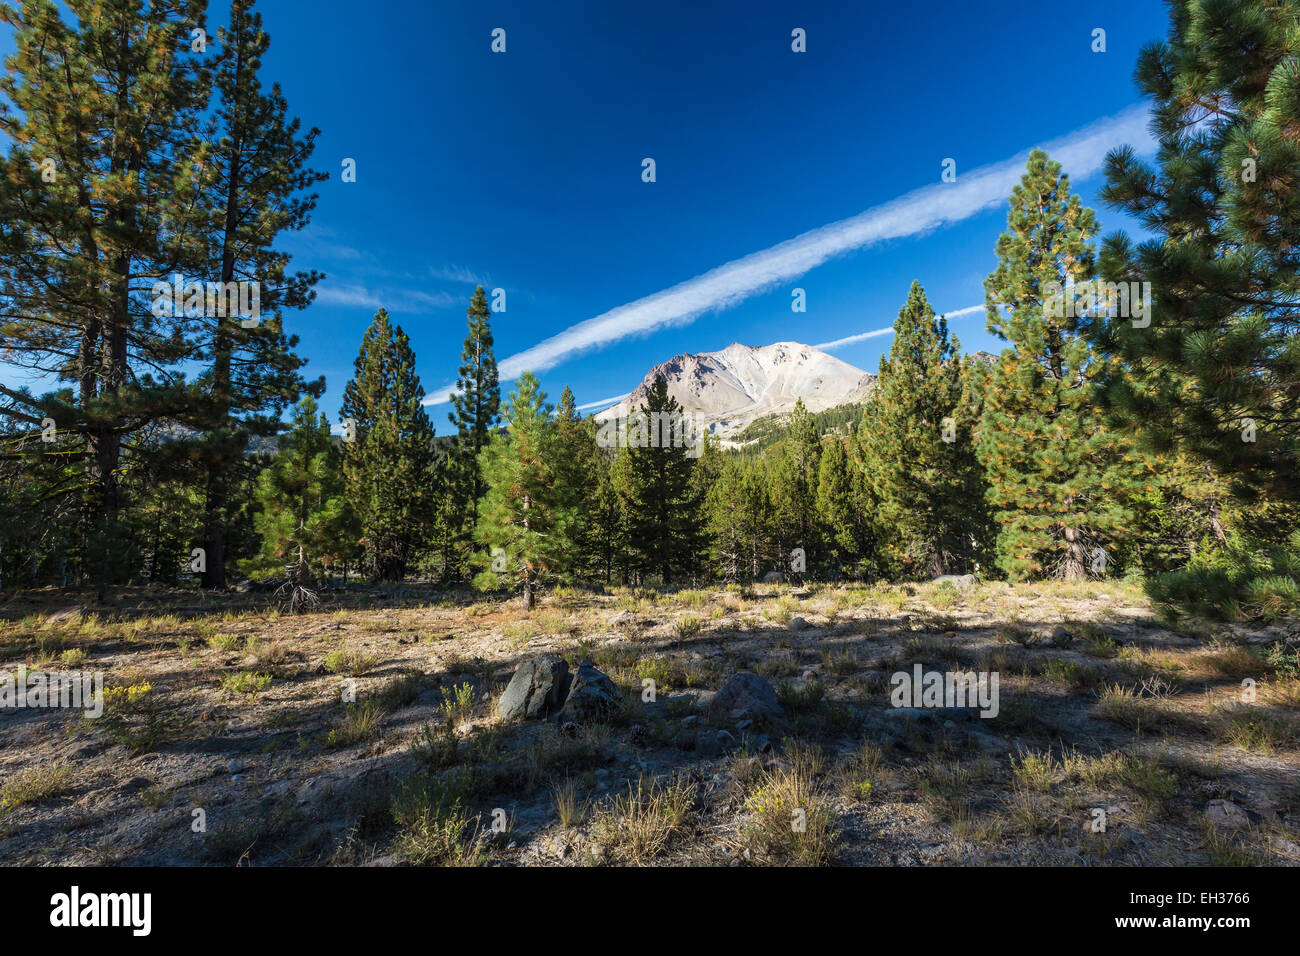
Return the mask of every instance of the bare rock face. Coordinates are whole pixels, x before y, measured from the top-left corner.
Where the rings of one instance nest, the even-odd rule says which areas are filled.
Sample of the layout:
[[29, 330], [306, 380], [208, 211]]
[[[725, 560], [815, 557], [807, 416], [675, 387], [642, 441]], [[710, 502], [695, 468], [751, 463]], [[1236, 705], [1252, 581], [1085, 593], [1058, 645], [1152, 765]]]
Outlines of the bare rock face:
[[784, 710], [772, 685], [765, 678], [750, 672], [739, 672], [729, 677], [708, 705], [710, 715], [716, 718], [756, 721], [763, 720], [779, 720], [784, 718]]
[[569, 669], [567, 663], [555, 655], [545, 655], [519, 664], [498, 703], [497, 710], [500, 718], [507, 721], [519, 718], [532, 719], [547, 716], [559, 710], [569, 691]]
[[615, 683], [606, 675], [597, 669], [590, 660], [586, 659], [581, 662], [575, 675], [564, 706], [566, 713], [585, 718], [601, 716], [622, 705], [624, 697]]
[[652, 368], [637, 389], [623, 402], [597, 415], [598, 421], [629, 416], [646, 402], [647, 393], [657, 377], [664, 377], [669, 393], [698, 424], [717, 436], [739, 431], [758, 418], [790, 413], [800, 398], [811, 412], [865, 400], [874, 387], [876, 377], [814, 347], [794, 342], [783, 342], [753, 348], [736, 342], [719, 352], [679, 355]]
[[1223, 799], [1216, 799], [1210, 801], [1206, 809], [1206, 816], [1208, 821], [1217, 828], [1226, 829], [1240, 829], [1249, 826], [1250, 819], [1247, 813], [1231, 801]]
[[973, 574], [953, 575], [941, 575], [932, 579], [932, 583], [939, 584], [946, 582], [951, 584], [959, 590], [974, 586], [978, 583], [976, 578]]

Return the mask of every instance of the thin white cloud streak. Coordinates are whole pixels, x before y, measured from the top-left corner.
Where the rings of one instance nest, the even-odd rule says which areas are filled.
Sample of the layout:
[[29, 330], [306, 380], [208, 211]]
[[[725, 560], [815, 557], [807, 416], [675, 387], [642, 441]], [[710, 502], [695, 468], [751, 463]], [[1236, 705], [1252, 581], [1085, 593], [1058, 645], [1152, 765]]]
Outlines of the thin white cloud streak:
[[[827, 351], [873, 338], [894, 333], [893, 325], [853, 335], [813, 346], [819, 350]], [[986, 311], [986, 305], [979, 305], [964, 308], [943, 314], [948, 319], [957, 318], [976, 313], [982, 313]]]
[[371, 309], [377, 310], [382, 307], [391, 313], [420, 313], [428, 310], [452, 307], [468, 300], [444, 291], [431, 294], [420, 290], [402, 289], [373, 289], [359, 285], [337, 284], [325, 284], [317, 290], [316, 301], [322, 304]]
[[597, 401], [575, 406], [575, 411], [581, 411], [613, 405], [630, 396], [631, 393], [624, 394]]
[[[524, 371], [545, 372], [573, 355], [631, 336], [690, 323], [702, 313], [730, 308], [759, 293], [801, 276], [830, 259], [891, 239], [921, 235], [1003, 203], [1022, 175], [1029, 149], [1007, 160], [962, 173], [959, 165], [957, 182], [925, 186], [850, 218], [820, 227], [777, 245], [733, 261], [670, 288], [616, 308], [575, 325], [499, 362], [501, 380], [512, 380]], [[1108, 151], [1127, 142], [1143, 156], [1154, 151], [1156, 143], [1148, 129], [1149, 111], [1140, 104], [1042, 145], [1070, 176], [1085, 178], [1100, 170]], [[424, 398], [426, 406], [446, 402], [455, 387], [447, 385]]]

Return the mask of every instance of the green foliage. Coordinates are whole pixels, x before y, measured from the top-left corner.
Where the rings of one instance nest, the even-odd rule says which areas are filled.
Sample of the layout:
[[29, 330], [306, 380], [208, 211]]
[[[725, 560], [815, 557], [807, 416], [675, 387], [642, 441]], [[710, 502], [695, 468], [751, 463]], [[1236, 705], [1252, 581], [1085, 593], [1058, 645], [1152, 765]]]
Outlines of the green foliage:
[[559, 434], [535, 375], [524, 373], [510, 396], [506, 411], [506, 429], [493, 435], [481, 456], [480, 467], [487, 489], [480, 511], [474, 538], [485, 550], [474, 557], [481, 570], [474, 580], [477, 588], [490, 589], [517, 582], [526, 608], [532, 609], [539, 577], [561, 572], [571, 560], [575, 510], [560, 480]]
[[762, 465], [739, 456], [727, 456], [717, 478], [707, 492], [704, 507], [705, 519], [713, 565], [725, 580], [753, 580], [759, 578], [772, 559], [771, 540], [771, 503]]
[[480, 500], [485, 492], [486, 480], [481, 471], [481, 456], [499, 419], [500, 405], [499, 377], [493, 350], [493, 337], [490, 326], [490, 310], [482, 285], [476, 287], [467, 311], [468, 330], [463, 349], [455, 390], [451, 396], [452, 412], [448, 417], [457, 430], [447, 487], [441, 511], [444, 576], [455, 580], [461, 572], [465, 551], [477, 525]]
[[876, 506], [873, 518], [879, 539], [879, 556], [888, 574], [901, 577], [931, 576], [969, 567], [976, 558], [984, 521], [977, 503], [983, 498], [982, 476], [972, 449], [970, 416], [962, 402], [963, 382], [956, 341], [950, 341], [946, 320], [933, 312], [919, 283], [914, 282], [896, 321], [894, 339], [888, 358], [882, 358], [878, 380], [859, 432], [867, 483]]
[[1116, 533], [1132, 521], [1127, 501], [1146, 477], [1144, 465], [1123, 451], [1094, 408], [1092, 379], [1099, 366], [1064, 295], [1066, 288], [1093, 278], [1093, 251], [1089, 241], [1097, 229], [1093, 215], [1070, 190], [1068, 179], [1042, 150], [1030, 154], [1027, 171], [1012, 193], [1007, 231], [997, 241], [999, 265], [986, 281], [989, 330], [1012, 344], [993, 371], [985, 392], [978, 455], [988, 477], [987, 497], [998, 519], [997, 563], [1012, 579], [1051, 575], [1075, 580], [1106, 564], [1095, 556], [1114, 551]]
[[391, 324], [386, 310], [380, 309], [365, 335], [355, 365], [354, 378], [346, 385], [341, 413], [350, 430], [343, 443], [343, 466], [348, 502], [356, 513], [369, 572], [378, 581], [401, 581], [421, 544], [431, 539], [440, 477], [434, 453], [434, 433], [422, 403], [424, 393], [415, 370], [415, 355], [402, 328]]
[[1239, 533], [1232, 533], [1223, 547], [1202, 549], [1185, 568], [1158, 575], [1148, 581], [1148, 589], [1153, 601], [1173, 616], [1189, 614], [1213, 620], [1235, 620], [1244, 617], [1271, 619], [1300, 611], [1300, 531], [1295, 531], [1285, 543], [1269, 545]]
[[262, 509], [254, 521], [262, 542], [261, 555], [241, 563], [246, 572], [265, 576], [282, 569], [288, 579], [290, 609], [299, 612], [315, 601], [310, 586], [319, 569], [346, 552], [354, 517], [345, 503], [339, 456], [324, 414], [317, 416], [316, 403], [310, 396], [303, 399], [295, 411], [292, 428], [281, 451], [259, 477], [256, 495]]
[[[658, 377], [640, 410], [641, 420], [629, 425], [627, 445], [616, 461], [616, 484], [623, 508], [630, 565], [638, 576], [657, 574], [667, 584], [677, 571], [693, 568], [702, 549], [699, 518], [700, 490], [692, 480], [695, 464], [687, 428], [683, 427], [679, 439], [661, 440], [682, 418], [681, 406], [668, 394], [665, 379]], [[650, 440], [650, 430], [660, 429], [660, 440]], [[644, 442], [632, 436], [639, 430]]]
[[[1114, 317], [1099, 317], [1089, 335], [1110, 359], [1098, 396], [1117, 426], [1149, 449], [1211, 464], [1245, 505], [1294, 509], [1300, 495], [1300, 347], [1295, 304], [1300, 293], [1300, 264], [1293, 253], [1300, 224], [1300, 141], [1294, 133], [1300, 118], [1300, 68], [1294, 54], [1300, 5], [1293, 0], [1265, 5], [1243, 0], [1210, 3], [1173, 0], [1168, 39], [1143, 49], [1135, 73], [1138, 86], [1152, 99], [1153, 129], [1161, 142], [1155, 165], [1143, 161], [1127, 146], [1107, 156], [1105, 201], [1136, 218], [1152, 239], [1136, 244], [1122, 231], [1108, 236], [1101, 257], [1102, 272], [1110, 280], [1141, 279], [1150, 283], [1156, 302], [1148, 328]], [[1155, 598], [1193, 612], [1225, 616], [1284, 607], [1292, 588], [1260, 565], [1265, 548], [1227, 543], [1217, 506], [1210, 513], [1214, 543], [1226, 551], [1220, 560], [1200, 556], [1184, 573], [1173, 571], [1152, 584]], [[1249, 514], [1239, 528], [1244, 538], [1269, 538]]]
[[258, 74], [270, 40], [250, 0], [234, 0], [229, 24], [219, 31], [219, 51], [211, 62], [214, 112], [209, 123], [195, 135], [192, 151], [201, 172], [191, 195], [182, 188], [174, 199], [188, 226], [177, 234], [177, 242], [193, 260], [192, 271], [203, 281], [258, 283], [259, 317], [246, 325], [238, 315], [222, 314], [199, 317], [206, 367], [196, 381], [192, 399], [179, 420], [200, 432], [195, 462], [205, 488], [203, 544], [207, 558], [202, 580], [205, 587], [224, 588], [226, 548], [230, 533], [233, 492], [252, 468], [244, 455], [251, 440], [280, 433], [281, 415], [304, 389], [314, 396], [322, 394], [324, 380], [306, 384], [298, 372], [306, 361], [294, 353], [298, 337], [283, 334], [282, 310], [306, 308], [312, 297], [311, 287], [323, 276], [316, 272], [288, 272], [289, 255], [272, 247], [280, 233], [306, 227], [318, 197], [303, 192], [328, 176], [306, 168], [319, 130], [299, 136], [299, 121], [291, 119], [278, 85], [264, 91]]

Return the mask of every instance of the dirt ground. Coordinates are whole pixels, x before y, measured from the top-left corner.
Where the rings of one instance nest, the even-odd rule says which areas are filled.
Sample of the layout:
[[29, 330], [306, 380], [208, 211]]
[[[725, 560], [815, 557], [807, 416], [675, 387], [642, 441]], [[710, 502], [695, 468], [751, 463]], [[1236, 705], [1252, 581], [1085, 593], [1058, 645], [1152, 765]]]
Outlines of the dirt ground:
[[[271, 595], [200, 596], [193, 591], [131, 591], [97, 614], [84, 594], [52, 589], [21, 594], [0, 605], [0, 679], [19, 670], [104, 674], [105, 713], [96, 719], [70, 709], [0, 709], [0, 860], [7, 864], [395, 865], [400, 864], [576, 865], [1300, 864], [1300, 685], [1295, 656], [1300, 624], [1167, 627], [1134, 585], [1079, 584], [766, 585], [677, 591], [556, 589], [534, 609], [418, 587], [335, 592], [313, 614], [281, 615]], [[592, 662], [625, 692], [626, 700], [604, 714], [501, 723], [495, 704], [519, 662], [547, 653]], [[999, 675], [998, 713], [891, 706], [891, 677], [914, 667]], [[770, 681], [784, 714], [738, 717], [708, 706], [728, 677], [745, 670]]]

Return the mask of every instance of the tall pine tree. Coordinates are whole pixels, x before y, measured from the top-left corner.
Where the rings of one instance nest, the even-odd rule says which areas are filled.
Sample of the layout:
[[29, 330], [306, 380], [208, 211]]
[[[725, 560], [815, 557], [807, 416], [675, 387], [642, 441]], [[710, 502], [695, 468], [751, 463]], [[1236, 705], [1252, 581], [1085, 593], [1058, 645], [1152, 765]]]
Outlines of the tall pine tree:
[[254, 520], [263, 545], [260, 555], [241, 563], [249, 573], [267, 573], [281, 569], [285, 574], [289, 608], [298, 613], [318, 602], [312, 586], [324, 564], [347, 548], [347, 531], [351, 520], [340, 470], [339, 454], [324, 413], [318, 416], [315, 401], [309, 395], [296, 407], [291, 429], [277, 455], [258, 477], [256, 496], [261, 508]]
[[424, 393], [415, 369], [415, 355], [402, 328], [391, 323], [386, 310], [380, 309], [365, 335], [355, 365], [355, 376], [346, 386], [341, 411], [344, 427], [344, 472], [350, 504], [357, 513], [370, 575], [378, 581], [401, 581], [416, 553], [432, 538], [438, 488], [432, 485], [434, 433], [422, 403]]
[[[776, 450], [770, 484], [778, 551], [782, 554], [783, 570], [812, 569], [820, 557], [822, 535], [817, 502], [822, 450], [819, 434], [801, 399], [797, 399], [788, 423], [785, 437]], [[797, 559], [802, 551], [802, 560]]]
[[269, 40], [251, 0], [233, 0], [229, 26], [220, 29], [212, 76], [218, 97], [213, 122], [196, 146], [196, 161], [201, 170], [200, 189], [183, 209], [193, 229], [180, 228], [182, 241], [191, 244], [199, 281], [257, 283], [260, 315], [254, 323], [220, 309], [207, 316], [205, 356], [210, 368], [199, 378], [196, 399], [184, 421], [203, 431], [200, 460], [206, 483], [203, 586], [225, 587], [225, 559], [231, 488], [246, 465], [245, 454], [250, 438], [275, 434], [280, 428], [280, 414], [305, 388], [318, 397], [324, 388], [323, 378], [307, 386], [297, 371], [306, 363], [293, 352], [298, 338], [284, 336], [281, 310], [306, 308], [314, 296], [311, 287], [322, 277], [317, 273], [287, 273], [289, 254], [272, 247], [280, 233], [305, 228], [318, 197], [302, 192], [328, 176], [306, 168], [318, 130], [299, 136], [299, 120], [288, 118], [287, 106], [278, 84], [264, 91], [258, 75]]
[[525, 609], [533, 609], [540, 578], [563, 571], [573, 556], [572, 536], [576, 509], [567, 498], [560, 475], [562, 454], [557, 430], [536, 377], [527, 371], [521, 376], [507, 403], [505, 429], [493, 434], [482, 454], [481, 469], [486, 488], [474, 538], [485, 550], [476, 557], [483, 570], [474, 578], [477, 587], [491, 589], [506, 581], [518, 582]]
[[[1300, 184], [1300, 64], [1300, 1], [1218, 0], [1171, 0], [1168, 39], [1142, 49], [1135, 73], [1136, 84], [1152, 99], [1153, 130], [1160, 143], [1155, 163], [1144, 162], [1127, 146], [1107, 156], [1104, 201], [1134, 217], [1153, 238], [1137, 244], [1121, 231], [1108, 236], [1101, 255], [1101, 270], [1111, 281], [1149, 281], [1156, 302], [1150, 324], [1139, 328], [1120, 317], [1095, 323], [1092, 336], [1103, 353], [1115, 359], [1104, 378], [1103, 401], [1126, 436], [1161, 454], [1178, 452], [1194, 475], [1208, 462], [1251, 507], [1240, 512], [1241, 528], [1216, 536], [1222, 554], [1197, 557], [1212, 564], [1156, 584], [1154, 594], [1162, 603], [1232, 616], [1300, 606], [1300, 432]], [[1207, 497], [1209, 526], [1218, 532], [1225, 523], [1218, 495]], [[1243, 539], [1225, 548], [1239, 531]]]
[[627, 424], [626, 446], [619, 457], [620, 496], [624, 505], [630, 558], [638, 575], [657, 574], [665, 585], [678, 573], [696, 566], [702, 551], [698, 490], [692, 481], [698, 448], [679, 403], [668, 394], [666, 381], [660, 375], [648, 392], [645, 402]]
[[71, 24], [51, 0], [25, 0], [20, 7], [0, 4], [0, 19], [16, 28], [16, 50], [0, 83], [5, 100], [0, 125], [10, 145], [0, 164], [0, 333], [11, 356], [26, 367], [55, 374], [65, 386], [45, 397], [0, 384], [5, 414], [38, 432], [46, 418], [79, 443], [84, 475], [82, 564], [106, 600], [110, 581], [120, 575], [113, 567], [122, 501], [120, 480], [133, 435], [150, 421], [177, 416], [191, 401], [179, 364], [195, 355], [194, 331], [184, 315], [154, 314], [151, 290], [156, 279], [184, 266], [165, 224], [176, 220], [176, 198], [195, 195], [198, 171], [187, 151], [207, 99], [202, 60], [191, 48], [191, 30], [202, 26], [203, 0], [67, 0]]
[[476, 287], [467, 310], [468, 331], [464, 343], [455, 390], [450, 398], [454, 410], [448, 415], [456, 430], [456, 441], [444, 520], [448, 526], [444, 542], [444, 574], [450, 577], [458, 576], [462, 558], [462, 547], [476, 528], [479, 503], [485, 488], [480, 469], [480, 456], [499, 420], [500, 404], [500, 387], [490, 322], [490, 308], [482, 285]]
[[1007, 231], [997, 241], [999, 265], [986, 281], [989, 331], [1013, 345], [1002, 356], [985, 390], [978, 452], [988, 480], [987, 497], [998, 521], [997, 561], [1010, 577], [1056, 576], [1074, 580], [1103, 569], [1116, 549], [1116, 535], [1132, 519], [1126, 504], [1143, 476], [1143, 464], [1123, 451], [1095, 408], [1093, 377], [1100, 367], [1081, 331], [1070, 288], [1093, 280], [1094, 256], [1090, 240], [1097, 230], [1094, 216], [1069, 189], [1069, 181], [1044, 151], [1034, 150], [1022, 181], [1013, 188]]
[[931, 576], [971, 567], [977, 553], [978, 514], [970, 506], [983, 495], [982, 478], [971, 445], [969, 424], [961, 407], [962, 382], [956, 342], [950, 340], [945, 317], [935, 315], [919, 282], [914, 282], [894, 326], [894, 339], [888, 357], [882, 358], [876, 387], [866, 408], [860, 432], [865, 470], [876, 508], [873, 518], [882, 563], [889, 574], [902, 577]]

